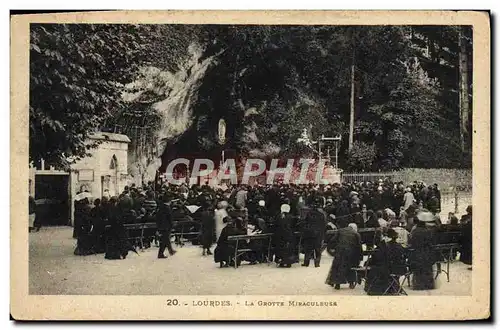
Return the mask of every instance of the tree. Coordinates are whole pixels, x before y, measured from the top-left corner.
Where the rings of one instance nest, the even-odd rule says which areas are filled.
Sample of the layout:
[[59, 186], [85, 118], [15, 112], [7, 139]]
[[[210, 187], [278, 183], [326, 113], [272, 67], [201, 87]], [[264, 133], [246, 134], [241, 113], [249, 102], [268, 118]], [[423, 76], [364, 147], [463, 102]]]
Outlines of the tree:
[[78, 159], [87, 155], [91, 146], [86, 145], [87, 137], [122, 107], [121, 94], [123, 84], [130, 81], [143, 57], [145, 48], [142, 41], [147, 32], [147, 27], [142, 28], [134, 25], [92, 24], [32, 24], [30, 35], [30, 161], [38, 161], [43, 158], [48, 163], [65, 167], [69, 165], [68, 158]]
[[[433, 146], [426, 145], [422, 150], [438, 148], [442, 150], [443, 146], [447, 146], [447, 150], [443, 153], [446, 164], [440, 163], [440, 166], [450, 167], [463, 166], [470, 167], [472, 163], [472, 135], [468, 134], [472, 126], [471, 106], [472, 102], [472, 26], [446, 26], [442, 27], [432, 26], [413, 26], [412, 31], [412, 43], [425, 71], [433, 78], [437, 78], [440, 86], [438, 100], [442, 107], [440, 112], [439, 129], [430, 133], [432, 137], [428, 142]], [[423, 162], [429, 163], [428, 159]], [[421, 139], [425, 140], [427, 136]]]
[[[463, 165], [462, 161], [457, 161], [456, 150], [458, 143], [457, 82], [458, 72], [453, 65], [458, 58], [456, 32], [446, 27], [373, 26], [362, 27], [336, 26], [224, 26], [184, 27], [156, 26], [148, 37], [141, 39], [145, 49], [154, 55], [139, 63], [157, 68], [159, 78], [168, 71], [173, 75], [186, 78], [177, 79], [182, 82], [196, 80], [187, 93], [169, 93], [170, 79], [154, 79], [151, 92], [156, 95], [155, 102], [162, 102], [171, 108], [184, 107], [183, 126], [168, 136], [163, 162], [173, 157], [208, 157], [218, 161], [222, 149], [231, 149], [246, 157], [252, 155], [288, 157], [301, 156], [308, 152], [295, 143], [302, 129], [307, 128], [317, 136], [323, 133], [330, 136], [340, 134], [344, 137], [340, 152], [340, 165], [353, 169], [361, 163], [349, 160], [348, 136], [355, 136], [360, 145], [373, 145], [375, 152], [372, 168], [389, 170], [410, 166], [424, 167]], [[192, 42], [200, 43], [201, 56], [192, 64], [186, 65], [186, 48]], [[222, 117], [227, 123], [227, 143], [221, 147], [217, 142], [217, 123]], [[150, 110], [142, 112], [154, 122], [159, 122]], [[442, 150], [442, 156], [437, 161], [431, 150]], [[211, 64], [200, 69], [200, 63], [212, 57]], [[356, 119], [353, 123], [353, 135], [349, 130], [351, 114]], [[354, 43], [352, 36], [353, 28], [357, 31]], [[466, 52], [470, 50], [467, 36]], [[180, 35], [185, 28], [186, 37]], [[180, 122], [174, 114], [175, 122]]]

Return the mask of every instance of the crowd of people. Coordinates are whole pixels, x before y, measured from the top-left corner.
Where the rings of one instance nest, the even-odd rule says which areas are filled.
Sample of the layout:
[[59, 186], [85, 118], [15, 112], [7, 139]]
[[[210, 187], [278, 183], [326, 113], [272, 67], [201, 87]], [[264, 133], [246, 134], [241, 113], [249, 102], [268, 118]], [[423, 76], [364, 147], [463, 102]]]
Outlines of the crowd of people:
[[[140, 187], [133, 185], [125, 188], [119, 196], [93, 200], [93, 207], [87, 197], [75, 203], [75, 220], [74, 237], [78, 239], [76, 254], [105, 253], [106, 259], [124, 259], [133, 248], [128, 241], [123, 224], [157, 222], [158, 258], [166, 258], [165, 249], [173, 256], [176, 251], [172, 248], [170, 236], [177, 220], [188, 218], [199, 225], [200, 235], [195, 239], [202, 249], [202, 255], [213, 255], [214, 261], [224, 268], [246, 260], [251, 264], [274, 261], [279, 267], [288, 268], [299, 261], [299, 253], [304, 253], [303, 267], [308, 267], [312, 259], [314, 267], [320, 267], [326, 232], [330, 229], [335, 229], [335, 234], [326, 241], [332, 249], [334, 257], [326, 283], [338, 290], [343, 283], [353, 288], [359, 279], [355, 270], [363, 260], [363, 245], [372, 252], [365, 264], [369, 270], [365, 286], [368, 293], [376, 294], [385, 287], [393, 274], [402, 273], [397, 268], [403, 268], [409, 260], [413, 275], [413, 289], [434, 289], [433, 265], [440, 259], [432, 250], [436, 233], [443, 229], [461, 232], [460, 245], [460, 261], [472, 265], [472, 206], [467, 207], [467, 213], [460, 220], [450, 212], [446, 226], [440, 218], [441, 195], [438, 185], [427, 186], [422, 182], [414, 182], [408, 185], [387, 179], [374, 182], [322, 185], [229, 185], [225, 187], [157, 185], [151, 182]], [[266, 243], [262, 240], [251, 240], [243, 243], [247, 249], [238, 260], [234, 260], [234, 243], [227, 238], [237, 235], [253, 235], [263, 233], [272, 233], [272, 255], [268, 256]], [[357, 230], [361, 228], [376, 228], [369, 240], [363, 239]], [[186, 210], [189, 205], [200, 207], [194, 213]], [[410, 248], [411, 258], [406, 258]], [[152, 242], [145, 242], [148, 248]], [[214, 243], [216, 247], [212, 253]]]

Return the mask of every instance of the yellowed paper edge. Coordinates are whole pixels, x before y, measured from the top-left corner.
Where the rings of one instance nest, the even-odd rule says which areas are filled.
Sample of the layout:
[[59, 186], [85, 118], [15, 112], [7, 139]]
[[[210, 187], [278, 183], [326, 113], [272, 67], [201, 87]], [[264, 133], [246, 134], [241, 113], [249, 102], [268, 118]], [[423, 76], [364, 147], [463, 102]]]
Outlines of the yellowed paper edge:
[[[250, 320], [285, 320], [289, 319], [310, 320], [448, 320], [482, 319], [489, 316], [490, 302], [490, 28], [488, 12], [422, 11], [117, 11], [113, 12], [96, 12], [13, 16], [11, 21], [11, 315], [18, 320]], [[295, 24], [370, 25], [473, 25], [473, 146], [474, 268], [472, 278], [472, 296], [394, 297], [298, 296], [195, 296], [199, 300], [207, 299], [230, 300], [233, 306], [215, 308], [205, 307], [165, 306], [166, 296], [36, 296], [28, 294], [28, 233], [27, 229], [28, 173], [29, 52], [29, 23], [128, 23], [173, 24]], [[282, 301], [286, 302], [291, 299], [307, 301], [335, 301], [338, 307], [289, 307], [273, 308], [244, 306], [244, 300]], [[190, 302], [194, 296], [171, 296], [177, 299]]]

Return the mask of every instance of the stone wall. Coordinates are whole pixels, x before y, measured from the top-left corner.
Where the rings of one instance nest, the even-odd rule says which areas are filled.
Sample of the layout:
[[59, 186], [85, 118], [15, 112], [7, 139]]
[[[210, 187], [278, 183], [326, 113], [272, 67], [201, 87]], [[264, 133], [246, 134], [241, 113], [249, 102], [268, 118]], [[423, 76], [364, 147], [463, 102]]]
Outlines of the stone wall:
[[127, 160], [128, 144], [123, 142], [111, 141], [104, 141], [96, 148], [91, 150], [91, 156], [82, 159], [72, 166], [72, 174], [73, 190], [75, 194], [82, 190], [86, 189], [90, 191], [94, 198], [102, 198], [103, 188], [108, 188], [110, 196], [117, 195], [123, 191], [124, 187], [128, 184], [128, 164]]

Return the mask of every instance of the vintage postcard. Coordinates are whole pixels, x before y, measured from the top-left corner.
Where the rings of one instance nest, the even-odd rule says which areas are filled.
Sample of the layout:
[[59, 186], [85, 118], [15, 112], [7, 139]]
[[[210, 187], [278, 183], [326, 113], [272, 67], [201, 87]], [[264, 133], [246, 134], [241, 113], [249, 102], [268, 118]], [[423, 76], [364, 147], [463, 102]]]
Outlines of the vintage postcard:
[[488, 12], [438, 11], [112, 11], [11, 16], [11, 316], [17, 320], [468, 320], [490, 317], [490, 22]]

